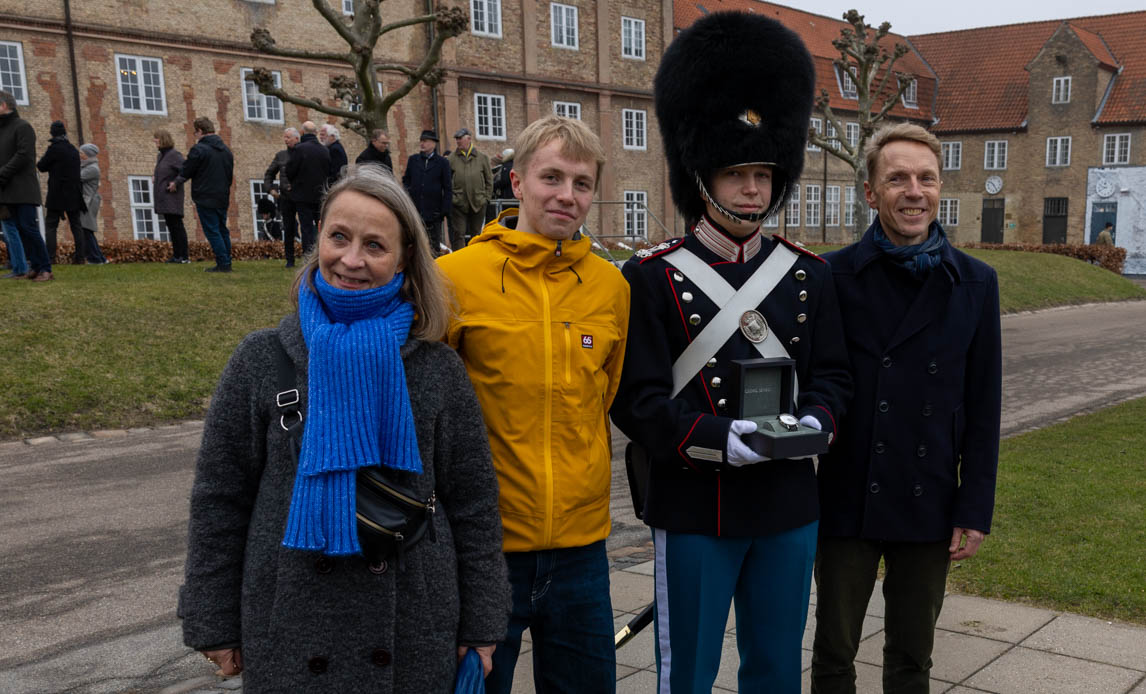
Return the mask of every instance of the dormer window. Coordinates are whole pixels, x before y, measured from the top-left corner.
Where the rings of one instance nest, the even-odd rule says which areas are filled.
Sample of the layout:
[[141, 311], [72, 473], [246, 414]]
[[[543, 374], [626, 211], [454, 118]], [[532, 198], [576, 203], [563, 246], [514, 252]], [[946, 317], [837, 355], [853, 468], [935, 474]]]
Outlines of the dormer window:
[[836, 69], [841, 95], [845, 98], [854, 99], [858, 98], [857, 88], [848, 71], [837, 66]]
[[905, 107], [910, 108], [917, 108], [917, 80], [912, 77], [902, 95], [902, 102]]
[[1071, 94], [1071, 76], [1057, 77], [1053, 79], [1052, 99], [1052, 103], [1058, 104], [1063, 103], [1069, 103]]

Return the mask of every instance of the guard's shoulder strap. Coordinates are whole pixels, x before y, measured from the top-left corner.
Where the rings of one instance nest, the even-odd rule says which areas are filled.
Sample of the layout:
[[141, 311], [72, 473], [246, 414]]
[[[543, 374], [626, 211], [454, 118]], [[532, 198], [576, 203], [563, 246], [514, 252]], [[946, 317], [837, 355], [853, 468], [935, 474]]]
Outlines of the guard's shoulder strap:
[[679, 248], [683, 248], [684, 238], [673, 238], [655, 246], [645, 249], [641, 249], [633, 253], [638, 263], [643, 263], [653, 258], [663, 256]]
[[785, 246], [797, 252], [810, 257], [820, 262], [824, 263], [828, 262], [823, 258], [802, 245], [779, 235], [774, 235], [772, 237]]

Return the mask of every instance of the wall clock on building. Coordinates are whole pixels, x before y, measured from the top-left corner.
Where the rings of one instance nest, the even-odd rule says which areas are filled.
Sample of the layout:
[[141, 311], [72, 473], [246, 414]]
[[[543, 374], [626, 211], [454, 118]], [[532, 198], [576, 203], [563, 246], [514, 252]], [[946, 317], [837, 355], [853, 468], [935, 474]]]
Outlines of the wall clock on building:
[[1003, 186], [1003, 180], [997, 175], [992, 175], [985, 181], [985, 189], [987, 193], [993, 195], [999, 193]]
[[1115, 184], [1110, 178], [1099, 178], [1095, 185], [1095, 191], [1097, 195], [1104, 198], [1109, 197], [1115, 192]]

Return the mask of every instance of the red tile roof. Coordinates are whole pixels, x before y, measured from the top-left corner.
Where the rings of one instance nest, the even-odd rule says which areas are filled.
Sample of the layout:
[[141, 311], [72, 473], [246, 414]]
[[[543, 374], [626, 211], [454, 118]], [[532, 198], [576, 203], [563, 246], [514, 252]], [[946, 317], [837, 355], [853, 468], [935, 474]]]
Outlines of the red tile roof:
[[[939, 95], [936, 110], [940, 121], [932, 128], [936, 132], [996, 131], [1021, 129], [1027, 116], [1028, 74], [1025, 68], [1065, 20], [1053, 20], [911, 36], [910, 41], [939, 77]], [[1066, 19], [1066, 24], [1106, 68], [1122, 70], [1114, 77], [1113, 87], [1097, 116], [1097, 124], [1108, 125], [1146, 121], [1146, 11]]]
[[[840, 29], [851, 26], [844, 21], [758, 0], [674, 0], [674, 29], [679, 32], [707, 14], [720, 11], [746, 11], [776, 19], [801, 36], [814, 60], [817, 82], [817, 96], [822, 88], [828, 92], [830, 106], [846, 119], [846, 113], [856, 113], [856, 100], [842, 97], [832, 61], [840, 55], [831, 42], [840, 37]], [[932, 122], [935, 85], [934, 75], [925, 62], [912, 50], [895, 62], [895, 71], [915, 74], [917, 81], [917, 108], [908, 108], [899, 103], [889, 113], [895, 117]], [[891, 52], [897, 42], [909, 46], [907, 38], [890, 32], [881, 43]], [[892, 79], [889, 89], [895, 87]]]

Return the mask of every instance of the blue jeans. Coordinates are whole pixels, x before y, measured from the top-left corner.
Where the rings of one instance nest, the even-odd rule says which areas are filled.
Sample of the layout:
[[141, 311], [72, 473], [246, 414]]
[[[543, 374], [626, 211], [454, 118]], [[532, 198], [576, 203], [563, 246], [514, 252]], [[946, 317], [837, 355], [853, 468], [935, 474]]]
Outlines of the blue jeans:
[[231, 243], [229, 233], [226, 224], [227, 212], [226, 208], [213, 208], [195, 204], [203, 228], [204, 234], [212, 249], [217, 265], [221, 267], [229, 267], [231, 263]]
[[28, 271], [27, 261], [24, 252], [17, 225], [11, 220], [2, 220], [3, 232], [8, 253], [12, 273], [19, 275], [26, 274]]
[[485, 683], [487, 694], [510, 694], [524, 629], [529, 628], [533, 647], [534, 690], [537, 694], [578, 693], [608, 694], [616, 691], [616, 669], [612, 610], [609, 589], [608, 562], [604, 540], [582, 547], [506, 554], [513, 597], [512, 613], [506, 638], [497, 647], [493, 656], [493, 668]]
[[30, 270], [38, 273], [51, 271], [51, 263], [44, 240], [39, 231], [37, 215], [37, 205], [27, 204], [10, 204], [9, 209], [12, 216], [11, 220], [17, 227], [23, 248]]

